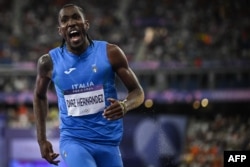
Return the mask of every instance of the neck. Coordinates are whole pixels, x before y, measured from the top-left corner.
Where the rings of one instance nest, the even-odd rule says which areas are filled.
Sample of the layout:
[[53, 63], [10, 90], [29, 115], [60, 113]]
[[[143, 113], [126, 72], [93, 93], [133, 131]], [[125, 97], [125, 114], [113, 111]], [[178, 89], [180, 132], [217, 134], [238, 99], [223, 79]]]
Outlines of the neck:
[[90, 44], [88, 40], [87, 39], [84, 43], [79, 46], [75, 47], [73, 47], [67, 44], [68, 45], [66, 45], [68, 50], [74, 54], [76, 55], [80, 55], [84, 52], [85, 52], [88, 47]]

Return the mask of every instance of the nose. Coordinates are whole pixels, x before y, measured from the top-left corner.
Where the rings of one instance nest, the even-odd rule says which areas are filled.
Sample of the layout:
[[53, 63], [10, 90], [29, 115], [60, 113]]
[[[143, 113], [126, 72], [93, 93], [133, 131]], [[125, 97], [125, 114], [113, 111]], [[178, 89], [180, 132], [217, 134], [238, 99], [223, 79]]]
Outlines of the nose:
[[76, 21], [75, 23], [74, 19], [69, 19], [68, 24], [67, 25], [71, 27], [76, 25]]

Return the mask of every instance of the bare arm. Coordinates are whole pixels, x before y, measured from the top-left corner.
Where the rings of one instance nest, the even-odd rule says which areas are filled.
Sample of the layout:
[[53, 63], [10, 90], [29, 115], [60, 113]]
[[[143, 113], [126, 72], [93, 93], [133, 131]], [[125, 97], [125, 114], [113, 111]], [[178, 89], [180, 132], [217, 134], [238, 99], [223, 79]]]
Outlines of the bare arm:
[[[114, 99], [110, 99], [110, 101], [112, 105], [108, 107], [105, 111], [104, 116], [109, 119], [112, 120], [118, 119], [122, 117], [128, 111], [134, 109], [138, 107], [143, 103], [144, 99], [144, 92], [136, 76], [129, 66], [128, 63], [127, 59], [125, 55], [121, 49], [118, 46], [110, 44], [108, 46], [108, 53], [110, 62], [114, 70], [123, 83], [127, 89], [128, 90], [128, 94], [124, 102], [123, 107], [118, 101]], [[125, 111], [125, 113], [121, 112], [121, 110]]]
[[48, 111], [48, 106], [47, 91], [51, 81], [52, 62], [50, 56], [47, 54], [40, 57], [37, 64], [37, 75], [35, 85], [34, 93], [33, 108], [35, 116], [37, 133], [37, 138], [42, 156], [44, 158], [49, 162], [53, 164], [57, 165], [59, 161], [53, 160], [58, 157], [58, 154], [53, 153], [52, 144], [48, 140], [47, 142], [46, 131], [46, 119]]
[[36, 119], [37, 135], [37, 139], [39, 143], [47, 140], [46, 137], [46, 126], [45, 126], [48, 109], [47, 93], [47, 89], [50, 83], [50, 73], [52, 66], [51, 68], [49, 57], [48, 55], [44, 55], [38, 60], [37, 69], [37, 75], [34, 92], [34, 100], [33, 102], [34, 112]]

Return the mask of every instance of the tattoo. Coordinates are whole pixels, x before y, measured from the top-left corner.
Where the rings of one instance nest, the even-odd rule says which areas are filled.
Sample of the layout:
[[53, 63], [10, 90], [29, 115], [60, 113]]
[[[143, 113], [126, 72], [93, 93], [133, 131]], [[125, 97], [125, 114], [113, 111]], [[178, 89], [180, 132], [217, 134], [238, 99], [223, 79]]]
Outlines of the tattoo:
[[38, 62], [38, 71], [41, 76], [45, 76], [50, 77], [50, 74], [52, 70], [53, 66], [51, 58], [49, 54], [44, 54], [46, 55], [41, 56]]

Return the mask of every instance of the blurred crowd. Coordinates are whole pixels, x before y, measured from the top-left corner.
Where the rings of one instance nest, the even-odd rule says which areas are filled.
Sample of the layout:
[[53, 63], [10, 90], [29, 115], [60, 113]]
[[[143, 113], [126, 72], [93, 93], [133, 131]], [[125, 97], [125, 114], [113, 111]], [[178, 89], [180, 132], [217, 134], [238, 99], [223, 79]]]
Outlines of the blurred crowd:
[[182, 165], [179, 167], [223, 167], [223, 155], [225, 150], [227, 151], [250, 150], [250, 117], [241, 115], [220, 114], [220, 113], [210, 117], [190, 117], [189, 122], [186, 141], [186, 147], [182, 156]]
[[93, 39], [103, 39], [118, 44], [125, 50], [130, 61], [145, 61], [149, 60], [170, 64], [178, 63], [178, 65], [204, 66], [217, 65], [235, 65], [235, 61], [238, 61], [250, 58], [250, 25], [249, 18], [250, 14], [248, 9], [249, 3], [247, 0], [236, 1], [232, 0], [225, 1], [223, 0], [192, 0], [188, 1], [182, 0], [158, 0], [134, 1], [128, 0], [120, 2], [113, 0], [108, 2], [95, 0], [82, 2], [66, 0], [61, 1], [55, 0], [36, 1], [28, 0], [20, 1], [16, 0], [6, 1], [0, 0], [0, 6], [1, 10], [0, 15], [0, 30], [1, 35], [0, 48], [0, 64], [5, 64], [30, 61], [33, 62], [42, 54], [46, 53], [52, 47], [59, 45], [61, 39], [57, 32], [57, 13], [62, 4], [67, 3], [76, 2], [84, 7], [91, 25], [90, 34]]

